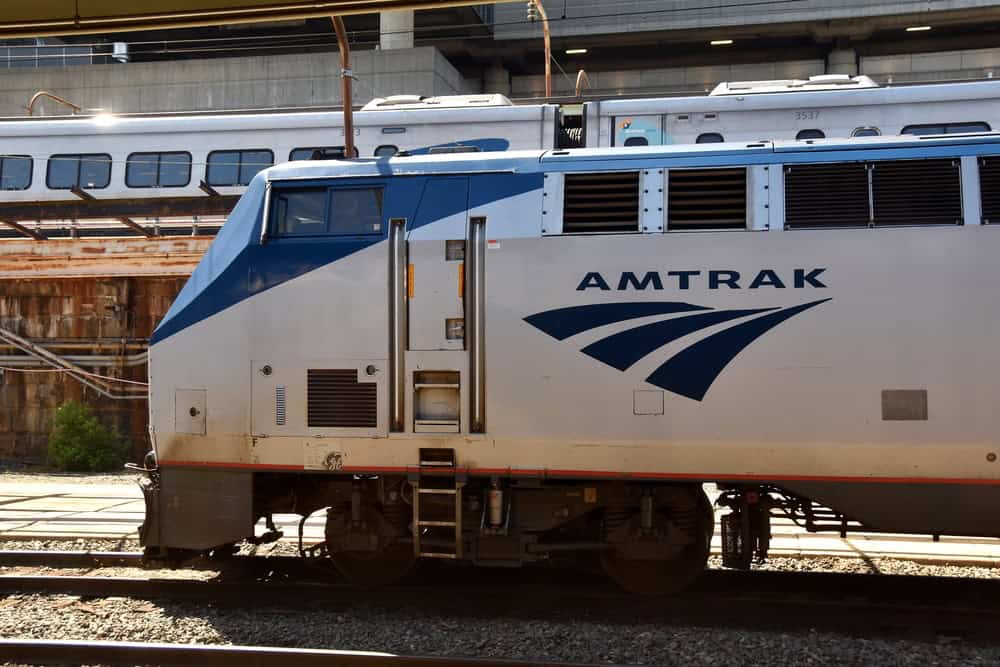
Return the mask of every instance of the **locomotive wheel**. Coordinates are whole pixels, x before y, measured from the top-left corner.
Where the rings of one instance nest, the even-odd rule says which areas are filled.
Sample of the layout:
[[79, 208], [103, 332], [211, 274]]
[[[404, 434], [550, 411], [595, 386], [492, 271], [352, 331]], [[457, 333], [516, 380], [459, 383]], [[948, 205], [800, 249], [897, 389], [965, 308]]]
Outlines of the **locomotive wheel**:
[[412, 545], [394, 542], [375, 552], [342, 551], [331, 552], [329, 556], [335, 567], [352, 585], [363, 588], [374, 588], [390, 585], [400, 580], [412, 569], [416, 562]]
[[[693, 510], [694, 522], [685, 528], [685, 533], [693, 542], [681, 547], [677, 553], [666, 559], [649, 559], [629, 558], [617, 547], [601, 552], [601, 563], [606, 574], [625, 590], [640, 595], [667, 595], [679, 592], [691, 584], [705, 569], [710, 551], [714, 525], [714, 513], [710, 502], [702, 489], [692, 489], [691, 504], [683, 510]], [[668, 518], [668, 508], [660, 508], [656, 514], [661, 521]], [[632, 539], [640, 539], [637, 520], [629, 536]]]

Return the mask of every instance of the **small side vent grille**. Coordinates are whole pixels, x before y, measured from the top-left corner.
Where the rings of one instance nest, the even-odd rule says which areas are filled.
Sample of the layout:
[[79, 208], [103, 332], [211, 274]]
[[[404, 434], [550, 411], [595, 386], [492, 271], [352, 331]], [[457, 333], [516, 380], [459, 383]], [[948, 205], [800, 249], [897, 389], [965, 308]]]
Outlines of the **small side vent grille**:
[[958, 160], [938, 159], [934, 160], [905, 160], [886, 162], [876, 162], [872, 164], [872, 191], [874, 203], [874, 222], [876, 226], [895, 225], [930, 225], [961, 224], [962, 218], [960, 169]]
[[283, 386], [279, 386], [275, 388], [275, 425], [282, 426], [286, 424], [286, 388]]
[[639, 172], [608, 172], [587, 174], [566, 174], [564, 185], [563, 233], [607, 232], [634, 232], [639, 230]]
[[839, 163], [835, 164], [809, 164], [787, 166], [785, 172], [785, 225], [792, 228], [820, 227], [868, 226], [870, 220], [867, 167], [865, 163]]
[[1000, 156], [988, 156], [980, 159], [979, 169], [982, 207], [982, 223], [987, 224], [995, 224], [1000, 223]]
[[307, 422], [309, 427], [346, 428], [377, 428], [377, 385], [373, 383], [358, 383], [356, 369], [307, 369], [307, 391], [308, 415]]
[[669, 170], [669, 207], [668, 230], [717, 229], [737, 229], [746, 227], [746, 168]]

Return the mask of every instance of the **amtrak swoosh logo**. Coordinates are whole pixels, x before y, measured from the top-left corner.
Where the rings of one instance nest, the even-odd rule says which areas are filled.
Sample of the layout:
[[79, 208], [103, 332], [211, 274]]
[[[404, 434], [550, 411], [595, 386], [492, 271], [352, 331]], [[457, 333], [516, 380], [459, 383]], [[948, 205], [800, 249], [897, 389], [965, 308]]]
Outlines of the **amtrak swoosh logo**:
[[734, 320], [745, 320], [705, 337], [674, 354], [653, 371], [646, 379], [647, 383], [700, 402], [723, 370], [740, 352], [768, 331], [792, 317], [830, 300], [826, 298], [786, 308], [768, 308], [720, 310], [682, 302], [626, 302], [577, 306], [544, 311], [524, 318], [526, 322], [557, 340], [564, 340], [580, 333], [613, 323], [662, 314], [669, 317], [612, 334], [582, 348], [581, 352], [618, 370], [625, 371], [644, 357], [673, 341], [703, 329]]

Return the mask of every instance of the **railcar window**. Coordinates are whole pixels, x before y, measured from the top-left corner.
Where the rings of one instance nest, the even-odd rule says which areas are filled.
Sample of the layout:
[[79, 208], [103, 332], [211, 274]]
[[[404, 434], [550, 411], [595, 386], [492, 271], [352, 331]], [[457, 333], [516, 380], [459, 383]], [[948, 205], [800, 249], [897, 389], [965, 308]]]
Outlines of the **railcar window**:
[[712, 132], [710, 133], [703, 133], [699, 135], [696, 139], [696, 143], [700, 144], [705, 143], [723, 143], [724, 139], [723, 135], [719, 133]]
[[[328, 146], [326, 147], [306, 147], [293, 149], [289, 155], [289, 161], [298, 161], [324, 159], [344, 159], [344, 146]], [[356, 145], [354, 148], [354, 157], [358, 157], [359, 153]]]
[[908, 135], [919, 135], [954, 134], [968, 133], [987, 132], [991, 131], [991, 126], [985, 122], [975, 121], [977, 122], [966, 122], [934, 124], [910, 125], [906, 126], [901, 130], [901, 134]]
[[0, 189], [5, 190], [26, 190], [31, 186], [33, 161], [31, 157], [27, 156], [4, 156], [0, 158]]
[[983, 224], [995, 224], [1000, 223], [1000, 156], [984, 156], [979, 159], [979, 173]]
[[273, 154], [271, 150], [260, 149], [254, 150], [214, 151], [208, 154], [206, 179], [209, 185], [221, 186], [248, 185], [254, 176], [263, 169], [273, 165]]
[[59, 154], [48, 157], [47, 174], [47, 186], [51, 189], [69, 189], [76, 187], [83, 189], [100, 189], [105, 188], [110, 184], [111, 157], [107, 154]]
[[398, 147], [394, 145], [381, 145], [376, 148], [374, 152], [374, 156], [379, 157], [391, 157], [395, 155], [398, 151]]
[[271, 227], [272, 234], [279, 237], [286, 236], [315, 236], [327, 234], [327, 211], [328, 191], [325, 187], [277, 192], [274, 198], [274, 221]]
[[785, 226], [791, 228], [815, 228], [865, 226], [904, 226], [960, 224], [962, 220], [960, 172], [958, 159], [928, 159], [826, 164], [790, 165], [785, 167]]
[[818, 129], [805, 129], [798, 132], [796, 136], [796, 140], [802, 140], [821, 139], [825, 138], [825, 133]]
[[126, 186], [132, 188], [171, 187], [181, 187], [189, 185], [192, 159], [190, 153], [184, 152], [168, 152], [164, 153], [133, 153], [128, 156], [126, 163]]
[[331, 191], [329, 234], [344, 236], [382, 234], [382, 216], [383, 192], [381, 188], [338, 189]]
[[668, 205], [668, 231], [708, 229], [740, 229], [746, 227], [746, 168], [726, 169], [673, 169], [669, 170]]
[[639, 171], [577, 174], [566, 174], [564, 184], [563, 233], [594, 233], [639, 232]]
[[478, 146], [466, 145], [457, 144], [457, 145], [436, 146], [428, 148], [428, 154], [432, 155], [441, 154], [470, 153], [477, 152], [481, 152], [481, 148]]
[[880, 136], [881, 134], [879, 127], [860, 127], [853, 130], [852, 135], [854, 137], [861, 137]]
[[646, 137], [629, 137], [624, 141], [624, 146], [628, 147], [633, 146], [648, 146], [648, 141]]

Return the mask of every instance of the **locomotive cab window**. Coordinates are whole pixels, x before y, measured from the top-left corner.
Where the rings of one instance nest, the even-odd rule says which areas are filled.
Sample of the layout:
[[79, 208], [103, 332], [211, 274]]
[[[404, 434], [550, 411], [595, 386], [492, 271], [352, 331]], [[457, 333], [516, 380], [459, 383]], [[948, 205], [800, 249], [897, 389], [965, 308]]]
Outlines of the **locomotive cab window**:
[[257, 173], [273, 164], [273, 153], [269, 150], [260, 150], [230, 150], [210, 152], [208, 156], [206, 179], [209, 185], [218, 186], [247, 186]]
[[303, 236], [315, 236], [325, 234], [327, 229], [327, 207], [328, 191], [324, 188], [281, 191], [274, 195], [273, 223], [271, 227], [272, 235], [278, 237]]
[[382, 234], [382, 217], [383, 191], [379, 188], [359, 188], [357, 189], [335, 189], [331, 191], [329, 234], [342, 236]]
[[83, 189], [100, 189], [105, 188], [110, 184], [111, 156], [107, 154], [61, 154], [50, 156], [48, 160], [47, 173], [47, 187], [51, 189], [71, 189], [75, 187]]
[[31, 157], [27, 156], [4, 156], [0, 158], [0, 189], [5, 190], [25, 190], [30, 187], [32, 178], [32, 170], [33, 162]]
[[190, 152], [167, 152], [165, 153], [133, 153], [128, 156], [126, 164], [126, 186], [132, 188], [177, 187], [187, 186], [190, 181], [191, 164], [192, 160]]
[[276, 191], [273, 196], [272, 215], [269, 234], [274, 238], [331, 236], [364, 236], [382, 233], [382, 212], [383, 192], [381, 188], [305, 188], [292, 190]]

